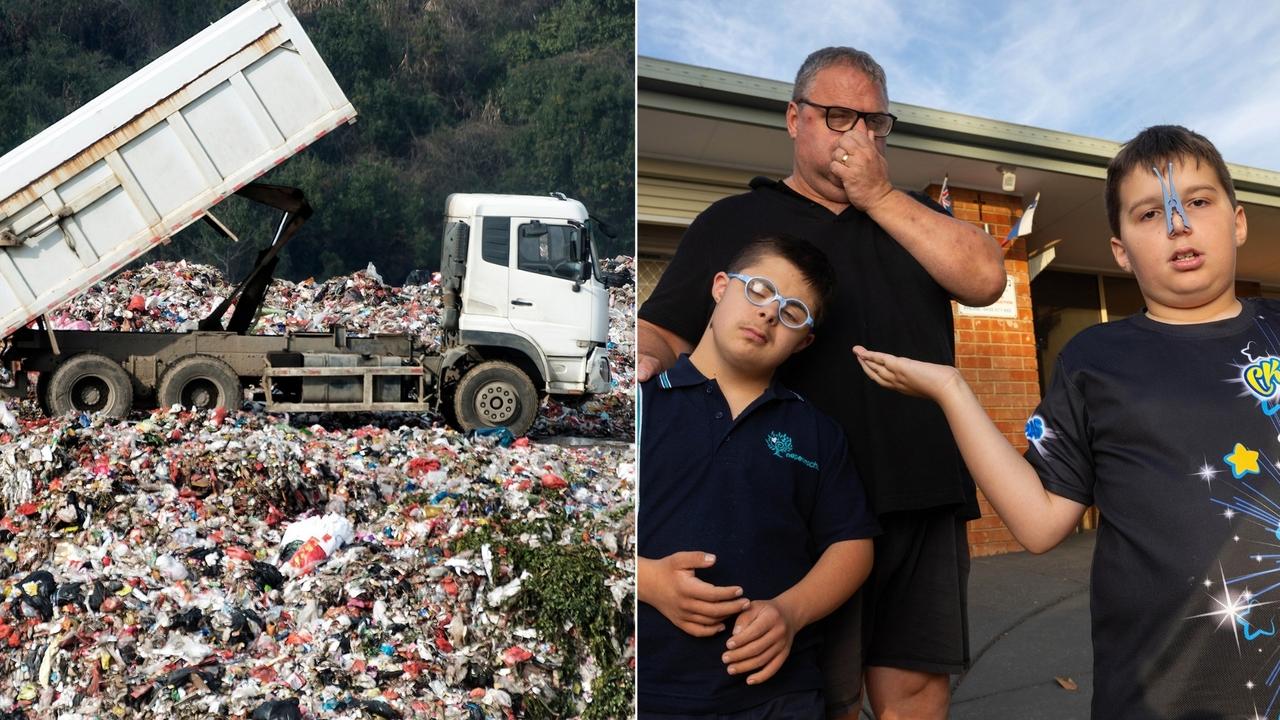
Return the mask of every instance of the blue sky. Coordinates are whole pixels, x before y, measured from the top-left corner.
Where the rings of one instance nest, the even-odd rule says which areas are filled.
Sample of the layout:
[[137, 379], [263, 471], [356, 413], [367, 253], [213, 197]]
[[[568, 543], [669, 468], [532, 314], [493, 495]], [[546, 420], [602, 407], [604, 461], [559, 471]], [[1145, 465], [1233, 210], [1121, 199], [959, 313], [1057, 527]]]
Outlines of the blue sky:
[[1229, 162], [1280, 171], [1280, 4], [1195, 0], [1165, 0], [977, 2], [850, 0], [843, 2], [736, 0], [637, 0], [639, 54], [789, 82], [805, 55], [826, 45], [850, 45], [870, 52], [887, 71], [890, 97], [895, 101], [1117, 141], [1124, 141], [1146, 125], [1180, 123], [1208, 136]]

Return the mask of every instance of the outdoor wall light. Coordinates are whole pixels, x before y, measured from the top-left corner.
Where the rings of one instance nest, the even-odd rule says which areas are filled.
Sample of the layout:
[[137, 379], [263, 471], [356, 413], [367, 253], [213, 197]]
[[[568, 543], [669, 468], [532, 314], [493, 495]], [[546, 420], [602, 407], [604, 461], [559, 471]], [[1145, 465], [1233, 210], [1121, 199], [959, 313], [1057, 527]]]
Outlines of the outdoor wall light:
[[1016, 168], [1001, 166], [997, 166], [996, 170], [1002, 174], [1002, 180], [1001, 187], [1004, 192], [1014, 192], [1016, 185], [1016, 176], [1015, 172]]

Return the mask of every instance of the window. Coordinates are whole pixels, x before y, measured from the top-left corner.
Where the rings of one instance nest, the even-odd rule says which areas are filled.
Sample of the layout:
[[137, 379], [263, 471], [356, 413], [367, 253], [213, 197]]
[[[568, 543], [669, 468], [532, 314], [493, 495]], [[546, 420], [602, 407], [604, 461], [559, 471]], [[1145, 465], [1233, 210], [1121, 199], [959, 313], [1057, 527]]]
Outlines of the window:
[[482, 221], [482, 260], [505, 267], [509, 266], [510, 224], [510, 217], [485, 217]]
[[661, 276], [665, 271], [673, 256], [646, 253], [639, 256], [636, 265], [637, 307], [645, 302], [656, 287]]
[[579, 262], [581, 255], [579, 249], [581, 238], [579, 229], [573, 226], [544, 224], [537, 221], [519, 226], [517, 268], [521, 270], [572, 280], [577, 279], [580, 269]]

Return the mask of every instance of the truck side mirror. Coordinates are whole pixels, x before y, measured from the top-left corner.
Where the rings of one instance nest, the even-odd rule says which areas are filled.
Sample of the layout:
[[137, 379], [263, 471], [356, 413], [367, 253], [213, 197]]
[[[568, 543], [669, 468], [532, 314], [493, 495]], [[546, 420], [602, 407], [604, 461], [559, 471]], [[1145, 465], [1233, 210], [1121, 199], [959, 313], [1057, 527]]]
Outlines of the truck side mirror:
[[572, 261], [564, 263], [569, 271], [568, 276], [574, 281], [573, 288], [573, 292], [580, 292], [582, 283], [590, 277], [590, 268], [587, 263], [580, 261]]

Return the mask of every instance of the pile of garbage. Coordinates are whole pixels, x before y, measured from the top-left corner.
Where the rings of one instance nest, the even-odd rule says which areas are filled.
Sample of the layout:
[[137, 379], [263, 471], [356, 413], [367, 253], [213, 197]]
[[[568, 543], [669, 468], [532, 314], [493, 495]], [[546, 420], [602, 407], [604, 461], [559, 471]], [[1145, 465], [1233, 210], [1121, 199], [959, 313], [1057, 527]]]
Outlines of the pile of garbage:
[[[165, 409], [119, 421], [84, 415], [45, 419], [32, 399], [0, 407], [0, 718], [124, 718], [445, 718], [449, 720], [630, 717], [634, 687], [634, 288], [612, 290], [610, 341], [614, 391], [574, 404], [546, 403], [530, 437], [458, 433], [429, 416], [410, 413], [271, 416], [256, 410], [199, 412]], [[372, 268], [321, 283], [274, 281], [254, 333], [312, 332], [344, 324], [351, 334], [413, 332], [425, 346], [434, 341], [441, 304], [438, 277], [397, 288], [385, 285]], [[159, 262], [121, 273], [49, 314], [55, 328], [168, 332], [191, 329], [233, 290], [215, 269], [185, 262]], [[591, 445], [544, 442], [559, 434], [605, 438]], [[631, 259], [608, 260], [611, 271], [635, 271]]]
[[[332, 326], [346, 327], [350, 336], [409, 333], [427, 350], [438, 350], [442, 301], [438, 274], [426, 279], [416, 272], [409, 280], [420, 279], [424, 282], [397, 287], [385, 285], [372, 264], [364, 270], [322, 282], [273, 280], [251, 334], [278, 335], [294, 332], [328, 332]], [[90, 288], [48, 314], [54, 329], [165, 332], [192, 330], [235, 290], [214, 267], [182, 261], [160, 261], [122, 272]], [[612, 392], [572, 403], [547, 398], [532, 431], [533, 436], [569, 435], [630, 440], [634, 425], [634, 345], [635, 286], [611, 289], [609, 338]], [[634, 259], [626, 255], [601, 261], [607, 271], [635, 275]]]
[[[280, 335], [289, 332], [328, 332], [333, 325], [345, 326], [351, 335], [368, 335], [378, 333], [410, 333], [425, 345], [437, 342], [435, 333], [442, 300], [437, 278], [424, 284], [398, 288], [385, 285], [372, 264], [363, 271], [317, 283], [313, 278], [297, 283], [275, 278], [271, 283], [251, 334]], [[121, 272], [91, 287], [48, 314], [55, 329], [114, 331], [174, 332], [192, 330], [235, 290], [216, 268], [183, 260], [154, 262]], [[234, 312], [234, 303], [225, 312]]]
[[615, 442], [583, 448], [461, 435], [446, 427], [299, 427], [260, 413], [160, 411], [125, 423], [87, 416], [44, 419], [19, 411], [18, 428], [0, 435], [0, 718], [444, 718], [460, 720], [560, 717], [616, 718], [629, 716], [633, 689], [634, 523], [634, 446]]

